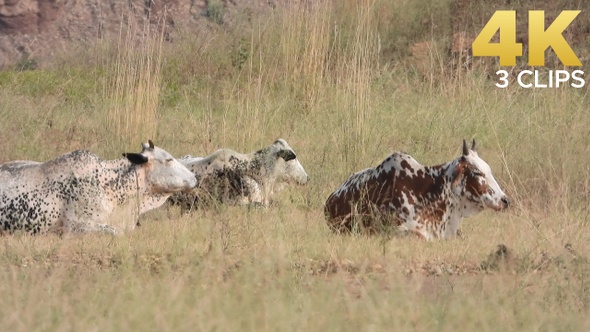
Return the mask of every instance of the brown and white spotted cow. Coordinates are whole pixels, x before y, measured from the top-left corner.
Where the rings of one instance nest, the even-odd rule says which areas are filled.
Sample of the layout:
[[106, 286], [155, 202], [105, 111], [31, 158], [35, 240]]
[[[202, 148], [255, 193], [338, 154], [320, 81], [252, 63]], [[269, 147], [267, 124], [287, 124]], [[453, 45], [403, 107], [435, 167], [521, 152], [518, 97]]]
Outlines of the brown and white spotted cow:
[[84, 150], [75, 151], [43, 163], [32, 161], [14, 161], [0, 165], [0, 231], [11, 233], [18, 230], [33, 234], [53, 231], [60, 232], [76, 232], [99, 231], [115, 234], [135, 228], [137, 215], [161, 206], [173, 192], [193, 189], [197, 184], [197, 180], [193, 173], [175, 159], [167, 152], [155, 146], [150, 142], [142, 145], [143, 149], [142, 153], [124, 153], [125, 158], [114, 160], [102, 160], [96, 155]]
[[509, 200], [496, 181], [488, 164], [477, 155], [475, 139], [470, 150], [463, 141], [463, 154], [454, 160], [438, 166], [423, 166], [408, 154], [401, 152], [394, 153], [376, 167], [363, 170], [352, 175], [342, 186], [329, 196], [325, 205], [325, 213], [329, 224], [334, 231], [349, 232], [355, 229], [363, 231], [374, 232], [397, 226], [402, 230], [415, 233], [427, 240], [438, 238], [449, 238], [458, 235], [461, 217], [468, 217], [481, 211], [486, 207], [496, 210], [506, 209], [509, 205]]

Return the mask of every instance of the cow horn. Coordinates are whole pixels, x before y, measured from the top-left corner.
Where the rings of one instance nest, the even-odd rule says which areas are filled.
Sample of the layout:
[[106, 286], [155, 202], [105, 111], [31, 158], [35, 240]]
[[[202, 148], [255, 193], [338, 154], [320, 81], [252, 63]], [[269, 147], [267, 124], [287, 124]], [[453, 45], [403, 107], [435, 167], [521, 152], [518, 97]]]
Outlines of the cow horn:
[[477, 147], [475, 139], [473, 139], [472, 144], [471, 150], [475, 152]]
[[463, 141], [463, 156], [467, 156], [469, 154], [469, 150], [465, 139]]
[[154, 144], [151, 139], [148, 140], [149, 146], [151, 149], [154, 149]]

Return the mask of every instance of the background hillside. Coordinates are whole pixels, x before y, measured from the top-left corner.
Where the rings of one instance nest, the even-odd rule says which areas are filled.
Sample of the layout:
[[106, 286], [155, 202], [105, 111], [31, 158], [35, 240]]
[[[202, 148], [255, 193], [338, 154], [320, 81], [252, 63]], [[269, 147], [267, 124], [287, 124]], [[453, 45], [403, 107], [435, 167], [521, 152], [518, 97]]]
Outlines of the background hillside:
[[[326, 1], [244, 0], [166, 0], [156, 1], [134, 0], [78, 1], [56, 0], [13, 0], [0, 3], [0, 68], [6, 68], [23, 59], [29, 59], [38, 64], [49, 65], [65, 54], [76, 53], [102, 40], [114, 40], [130, 25], [139, 25], [139, 29], [133, 32], [135, 41], [140, 40], [144, 33], [144, 25], [149, 25], [151, 29], [163, 29], [167, 44], [173, 44], [186, 35], [209, 34], [217, 28], [232, 32], [250, 30], [259, 19], [291, 7], [305, 7], [309, 9]], [[517, 42], [527, 43], [527, 10], [541, 9], [546, 11], [546, 22], [551, 22], [563, 9], [585, 9], [589, 5], [583, 1], [571, 0], [530, 0], [518, 1], [504, 0], [491, 3], [477, 2], [466, 0], [438, 0], [434, 1], [398, 2], [373, 1], [371, 5], [375, 13], [373, 20], [381, 41], [380, 53], [383, 61], [394, 61], [413, 54], [427, 51], [423, 48], [433, 42], [439, 47], [455, 53], [465, 51], [470, 45], [472, 40], [496, 9], [518, 10]], [[577, 50], [587, 50], [590, 18], [583, 13], [575, 21], [565, 34], [570, 44], [577, 46]], [[331, 5], [332, 11], [338, 15], [353, 3], [345, 1]], [[582, 58], [588, 58], [588, 53], [582, 53]], [[414, 54], [419, 57], [425, 54]]]
[[[545, 9], [548, 22], [562, 9], [582, 9], [582, 13], [564, 34], [588, 70], [590, 47], [590, 1], [416, 1], [396, 0], [352, 1], [52, 1], [0, 1], [0, 162], [19, 159], [46, 160], [75, 149], [89, 149], [105, 158], [119, 158], [122, 152], [135, 151], [149, 138], [175, 155], [205, 155], [222, 146], [249, 153], [283, 137], [293, 147], [311, 179], [309, 185], [283, 191], [269, 210], [220, 207], [180, 217], [179, 210], [162, 208], [143, 216], [141, 228], [118, 238], [97, 234], [64, 237], [15, 235], [0, 237], [0, 330], [233, 330], [588, 330], [590, 301], [589, 275], [590, 123], [588, 87], [551, 89], [495, 88], [497, 59], [471, 59], [468, 45], [496, 9], [518, 9], [518, 39], [526, 44], [526, 9]], [[463, 222], [463, 238], [426, 243], [415, 238], [331, 234], [323, 218], [324, 199], [354, 171], [377, 164], [392, 152], [404, 150], [426, 165], [444, 163], [459, 155], [463, 138], [478, 140], [480, 154], [492, 167], [495, 177], [514, 203], [506, 213], [484, 212]], [[547, 53], [547, 69], [563, 69], [551, 51]], [[513, 74], [526, 67], [522, 58]]]

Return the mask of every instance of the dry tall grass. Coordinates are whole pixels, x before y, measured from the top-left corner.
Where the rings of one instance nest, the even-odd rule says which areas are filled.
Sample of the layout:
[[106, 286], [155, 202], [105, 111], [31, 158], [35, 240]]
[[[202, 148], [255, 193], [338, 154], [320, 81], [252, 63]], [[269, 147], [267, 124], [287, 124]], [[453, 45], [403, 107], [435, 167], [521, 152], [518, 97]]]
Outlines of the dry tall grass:
[[118, 41], [116, 45], [115, 58], [107, 57], [104, 66], [108, 69], [108, 73], [104, 80], [103, 94], [107, 111], [107, 130], [113, 132], [116, 143], [115, 147], [129, 147], [128, 142], [142, 142], [149, 138], [155, 138], [157, 133], [158, 113], [160, 98], [161, 80], [162, 52], [164, 33], [163, 23], [154, 31], [148, 20], [139, 22], [128, 14], [127, 24], [121, 23]]
[[[307, 187], [288, 189], [278, 197], [280, 204], [266, 211], [223, 207], [180, 217], [177, 210], [160, 209], [143, 217], [142, 227], [121, 238], [99, 235], [55, 237], [4, 236], [0, 248], [0, 330], [370, 330], [587, 330], [590, 322], [588, 201], [590, 197], [588, 91], [565, 87], [555, 90], [496, 89], [484, 71], [476, 69], [460, 72], [446, 66], [445, 41], [450, 43], [448, 1], [349, 1], [319, 1], [277, 10], [251, 22], [251, 29], [226, 27], [187, 38], [165, 48], [159, 38], [151, 50], [137, 47], [134, 56], [121, 47], [120, 77], [111, 77], [109, 52], [90, 55], [87, 64], [31, 72], [0, 72], [0, 159], [46, 159], [81, 146], [108, 157], [120, 156], [119, 138], [127, 137], [126, 146], [137, 146], [157, 124], [157, 144], [177, 155], [203, 155], [223, 146], [250, 152], [282, 137], [290, 142], [312, 180]], [[325, 198], [353, 172], [376, 164], [393, 151], [404, 150], [426, 165], [442, 163], [459, 156], [462, 138], [475, 138], [500, 183], [515, 204], [507, 213], [485, 212], [463, 222], [463, 238], [429, 243], [410, 238], [339, 236], [329, 232], [321, 212]], [[119, 121], [132, 124], [133, 138], [115, 130], [114, 116], [123, 117], [126, 105], [133, 114], [159, 109], [158, 116], [144, 123], [139, 117]], [[430, 75], [422, 75], [408, 47], [424, 40], [434, 45], [423, 60]], [[106, 112], [119, 99], [120, 113]], [[115, 81], [104, 94], [102, 79]], [[148, 92], [159, 100], [147, 102]], [[587, 44], [577, 51], [590, 52]]]

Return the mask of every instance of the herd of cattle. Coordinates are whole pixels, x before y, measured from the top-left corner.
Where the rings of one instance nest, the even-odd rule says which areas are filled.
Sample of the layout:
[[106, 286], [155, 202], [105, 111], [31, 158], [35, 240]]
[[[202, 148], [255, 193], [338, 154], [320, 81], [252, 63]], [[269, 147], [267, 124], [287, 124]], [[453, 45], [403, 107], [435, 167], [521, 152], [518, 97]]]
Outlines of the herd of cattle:
[[[141, 153], [123, 153], [124, 158], [116, 160], [104, 160], [85, 150], [74, 151], [46, 162], [26, 161], [19, 160], [0, 164], [0, 233], [12, 233], [18, 231], [34, 234], [50, 232], [73, 233], [96, 231], [119, 234], [133, 230], [138, 223], [139, 215], [167, 203], [180, 205], [182, 213], [210, 204], [257, 205], [269, 208], [273, 194], [293, 183], [304, 185], [310, 180], [294, 151], [285, 140], [279, 139], [269, 146], [247, 155], [228, 149], [221, 149], [205, 157], [186, 156], [176, 159], [171, 154], [149, 142], [143, 144]], [[415, 234], [427, 240], [453, 237], [459, 234], [460, 220], [488, 208], [501, 211], [509, 206], [509, 200], [494, 178], [489, 166], [477, 153], [475, 140], [470, 148], [464, 140], [462, 155], [447, 163], [435, 166], [423, 166], [410, 156], [400, 151], [392, 154], [376, 167], [363, 170], [352, 175], [335, 191], [329, 196], [325, 204], [325, 216], [331, 229], [338, 233], [361, 232], [375, 233], [394, 228]]]

